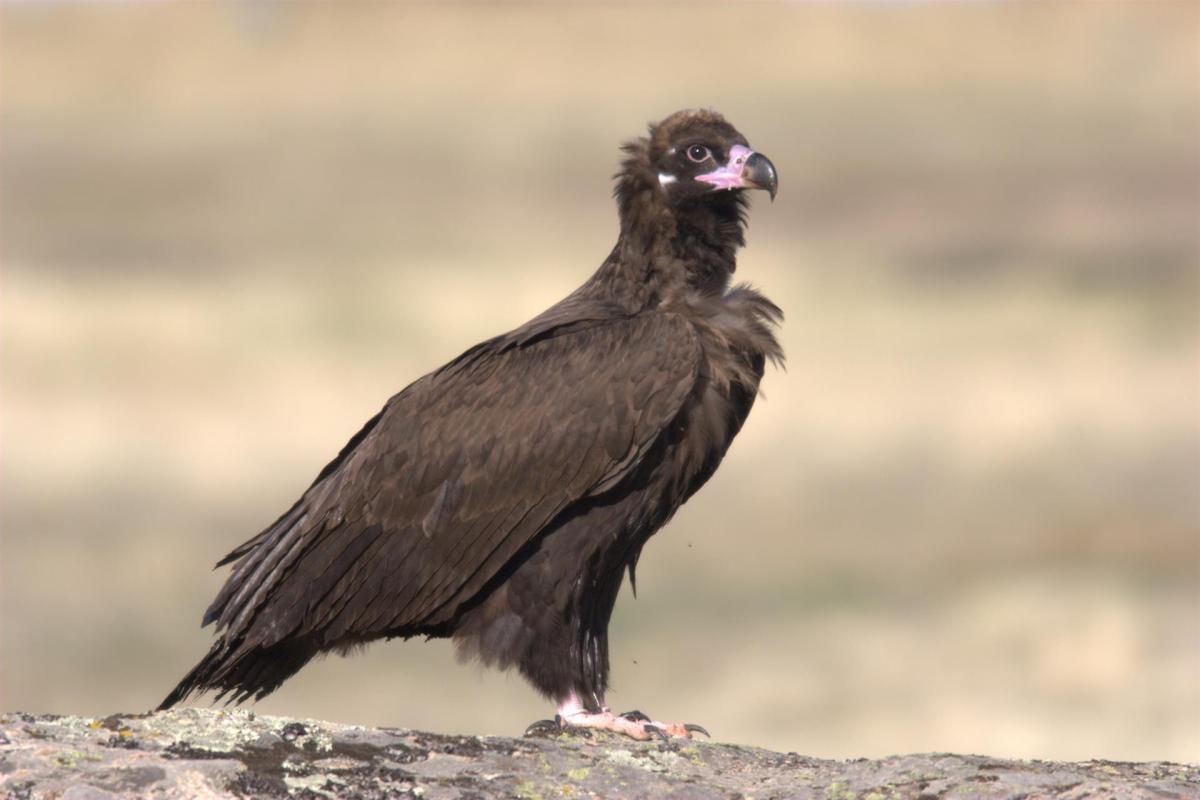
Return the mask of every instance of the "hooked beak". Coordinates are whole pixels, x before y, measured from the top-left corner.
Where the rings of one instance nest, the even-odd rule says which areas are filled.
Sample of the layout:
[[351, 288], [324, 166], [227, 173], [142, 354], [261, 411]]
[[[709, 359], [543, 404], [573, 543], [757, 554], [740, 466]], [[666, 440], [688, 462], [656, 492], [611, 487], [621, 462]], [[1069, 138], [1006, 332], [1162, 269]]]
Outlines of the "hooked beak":
[[730, 150], [728, 163], [711, 172], [696, 176], [695, 180], [711, 184], [715, 190], [730, 189], [765, 189], [773, 201], [778, 185], [778, 177], [774, 166], [768, 158], [741, 145], [736, 145]]

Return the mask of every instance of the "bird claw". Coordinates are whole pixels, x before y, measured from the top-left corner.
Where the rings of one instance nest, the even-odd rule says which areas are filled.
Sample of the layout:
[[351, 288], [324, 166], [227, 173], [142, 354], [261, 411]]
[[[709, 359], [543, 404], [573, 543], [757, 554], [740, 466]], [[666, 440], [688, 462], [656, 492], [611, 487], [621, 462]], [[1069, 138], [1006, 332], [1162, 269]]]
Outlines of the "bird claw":
[[523, 735], [527, 737], [539, 735], [547, 735], [562, 730], [563, 726], [563, 721], [561, 717], [556, 714], [554, 720], [546, 719], [535, 721], [527, 727]]
[[650, 735], [659, 737], [662, 741], [667, 742], [671, 739], [666, 731], [656, 725], [648, 723], [641, 726], [644, 732]]
[[608, 707], [601, 704], [601, 711], [588, 711], [575, 704], [563, 704], [553, 722], [545, 720], [531, 724], [525, 732], [525, 736], [546, 736], [559, 732], [568, 732], [589, 738], [591, 730], [602, 730], [626, 736], [639, 741], [657, 740], [666, 744], [675, 737], [691, 739], [697, 733], [711, 738], [709, 732], [702, 726], [690, 723], [668, 723], [655, 720], [639, 710], [631, 710], [618, 715], [611, 712]]

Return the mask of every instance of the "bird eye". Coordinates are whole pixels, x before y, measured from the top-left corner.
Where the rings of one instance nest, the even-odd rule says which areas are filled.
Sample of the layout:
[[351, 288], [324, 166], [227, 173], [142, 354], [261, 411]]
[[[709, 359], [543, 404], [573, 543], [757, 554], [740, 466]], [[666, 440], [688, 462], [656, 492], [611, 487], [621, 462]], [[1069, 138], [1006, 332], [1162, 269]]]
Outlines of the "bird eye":
[[692, 161], [698, 163], [708, 160], [711, 156], [710, 150], [702, 145], [696, 144], [690, 146], [687, 150], [688, 158]]

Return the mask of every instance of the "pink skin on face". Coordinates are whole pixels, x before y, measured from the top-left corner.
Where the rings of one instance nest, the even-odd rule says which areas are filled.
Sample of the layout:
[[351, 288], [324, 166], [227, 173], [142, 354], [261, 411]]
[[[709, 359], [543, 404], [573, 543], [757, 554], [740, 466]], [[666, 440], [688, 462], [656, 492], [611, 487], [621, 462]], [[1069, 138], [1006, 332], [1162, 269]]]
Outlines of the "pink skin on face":
[[735, 145], [730, 150], [728, 162], [714, 171], [696, 176], [695, 180], [713, 185], [715, 189], [724, 189], [747, 188], [743, 175], [743, 170], [746, 162], [754, 151], [747, 147], [740, 145]]

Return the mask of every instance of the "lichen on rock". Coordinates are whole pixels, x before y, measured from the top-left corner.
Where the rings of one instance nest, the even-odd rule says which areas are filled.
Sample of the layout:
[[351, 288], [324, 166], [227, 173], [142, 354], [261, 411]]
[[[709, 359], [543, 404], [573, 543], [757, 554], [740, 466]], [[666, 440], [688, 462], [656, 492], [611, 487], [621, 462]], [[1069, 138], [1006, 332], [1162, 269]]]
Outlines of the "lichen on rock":
[[448, 736], [401, 729], [372, 728], [258, 715], [242, 710], [184, 709], [146, 715], [116, 715], [101, 719], [11, 713], [0, 715], [0, 797], [22, 800], [107, 800], [114, 797], [423, 798], [430, 800], [466, 800], [470, 798], [695, 798], [884, 800], [938, 797], [1007, 798], [1023, 797], [1200, 798], [1200, 767], [1168, 763], [1026, 762], [944, 754], [902, 756], [876, 760], [829, 761], [747, 747], [695, 741], [633, 742], [607, 734], [557, 733], [535, 738]]

